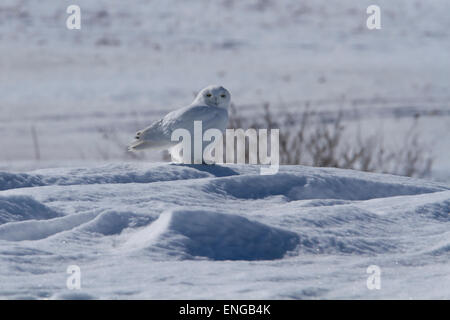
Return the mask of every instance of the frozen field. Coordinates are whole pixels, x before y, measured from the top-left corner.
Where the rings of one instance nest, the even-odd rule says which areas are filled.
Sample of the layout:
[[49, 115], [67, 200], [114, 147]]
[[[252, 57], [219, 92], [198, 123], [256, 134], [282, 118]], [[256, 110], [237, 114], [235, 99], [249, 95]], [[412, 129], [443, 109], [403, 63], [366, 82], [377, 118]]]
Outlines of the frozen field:
[[[67, 7], [74, 1], [38, 0], [1, 0], [0, 5], [0, 298], [13, 299], [133, 298], [156, 299], [218, 299], [423, 298], [450, 299], [450, 30], [450, 1], [380, 0], [382, 30], [370, 31], [366, 27], [368, 0], [248, 0], [174, 0], [166, 1], [76, 0], [82, 11], [82, 30], [66, 29]], [[435, 157], [431, 179], [423, 180], [334, 169], [283, 166], [276, 176], [259, 176], [257, 166], [190, 166], [161, 163], [161, 154], [147, 153], [145, 162], [124, 152], [134, 133], [166, 113], [191, 102], [195, 92], [213, 82], [227, 87], [240, 114], [258, 118], [266, 102], [274, 113], [288, 111], [298, 115], [307, 108], [327, 114], [359, 114], [342, 120], [352, 133], [359, 127], [365, 136], [380, 129], [392, 148], [399, 148], [415, 118], [421, 139]], [[66, 289], [67, 266], [78, 265], [81, 269], [81, 291]], [[381, 268], [381, 290], [368, 290], [366, 268], [372, 264]]]
[[[297, 166], [284, 166], [276, 176], [260, 176], [257, 166], [214, 166], [110, 164], [99, 167], [48, 169], [19, 174], [0, 173], [0, 241], [0, 298], [64, 298], [220, 299], [396, 298], [415, 299], [427, 298], [450, 299], [450, 281], [449, 238], [450, 186], [408, 178], [334, 169], [319, 169]], [[78, 265], [81, 270], [81, 290], [67, 290], [66, 285], [68, 265]], [[369, 290], [366, 285], [368, 265], [378, 265], [381, 270], [381, 290]]]
[[[0, 167], [6, 170], [40, 168], [69, 161], [123, 160], [125, 146], [136, 130], [177, 107], [188, 104], [196, 91], [211, 83], [220, 83], [230, 90], [234, 102], [241, 113], [254, 116], [260, 112], [263, 103], [268, 102], [275, 109], [302, 112], [307, 102], [315, 110], [336, 112], [340, 109], [357, 110], [363, 120], [363, 134], [381, 126], [389, 140], [399, 145], [415, 114], [420, 116], [421, 137], [435, 155], [433, 177], [442, 180], [450, 180], [450, 98], [449, 21], [450, 1], [377, 1], [382, 10], [382, 30], [371, 31], [366, 28], [366, 8], [372, 1], [273, 1], [269, 0], [239, 1], [118, 1], [77, 1], [82, 11], [82, 30], [67, 30], [65, 26], [67, 1], [3, 0], [0, 5]], [[38, 141], [39, 155], [34, 149], [32, 133], [34, 127]]]

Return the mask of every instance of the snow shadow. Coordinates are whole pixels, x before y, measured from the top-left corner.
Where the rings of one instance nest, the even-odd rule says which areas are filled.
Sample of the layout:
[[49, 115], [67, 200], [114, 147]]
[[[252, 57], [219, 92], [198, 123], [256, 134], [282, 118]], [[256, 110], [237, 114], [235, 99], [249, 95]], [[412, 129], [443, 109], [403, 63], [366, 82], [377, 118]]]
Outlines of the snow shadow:
[[267, 197], [280, 195], [286, 197], [287, 201], [311, 199], [367, 200], [377, 198], [383, 198], [404, 195], [412, 195], [442, 191], [443, 189], [436, 187], [428, 187], [424, 186], [408, 185], [400, 183], [372, 181], [368, 179], [350, 177], [342, 177], [330, 175], [309, 175], [307, 176], [283, 173], [263, 176], [257, 175], [242, 175], [234, 177], [226, 177], [215, 179], [204, 186], [204, 190], [210, 191], [240, 199], [262, 199]]
[[200, 171], [208, 173], [214, 176], [215, 177], [224, 177], [238, 175], [240, 174], [238, 172], [227, 167], [218, 165], [216, 164], [212, 165], [198, 164], [170, 164], [174, 166], [179, 166], [192, 168], [197, 170]]
[[141, 168], [137, 168], [124, 164], [126, 165], [108, 165], [91, 168], [75, 168], [45, 169], [30, 173], [16, 173], [0, 172], [0, 191], [12, 189], [44, 186], [55, 185], [61, 185], [65, 186], [74, 185], [105, 184], [148, 183], [167, 181], [196, 179], [214, 176], [225, 176], [237, 173], [232, 170], [227, 168], [207, 169], [198, 168], [194, 166], [191, 168], [187, 167], [161, 166], [153, 166]]
[[214, 260], [268, 260], [281, 259], [289, 251], [294, 249], [300, 241], [296, 233], [266, 225], [237, 215], [203, 211], [183, 210], [164, 212], [153, 224], [136, 234], [129, 244], [135, 248], [139, 245], [143, 248], [156, 247], [175, 252], [189, 259], [197, 257], [204, 257]]
[[32, 219], [35, 220], [43, 220], [55, 218], [61, 216], [60, 214], [44, 205], [36, 200], [29, 196], [15, 195], [11, 196], [0, 196], [0, 225], [11, 222], [23, 221]]

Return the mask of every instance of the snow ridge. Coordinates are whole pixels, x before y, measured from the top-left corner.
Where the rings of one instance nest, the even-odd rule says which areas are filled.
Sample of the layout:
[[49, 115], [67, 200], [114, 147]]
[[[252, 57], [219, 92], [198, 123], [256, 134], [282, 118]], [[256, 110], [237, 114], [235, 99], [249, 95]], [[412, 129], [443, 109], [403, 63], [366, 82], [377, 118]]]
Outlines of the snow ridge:
[[[427, 269], [432, 276], [422, 278], [417, 286], [411, 284], [408, 290], [418, 297], [448, 297], [449, 290], [431, 291], [422, 289], [447, 282], [449, 259], [450, 186], [440, 183], [394, 176], [335, 169], [281, 166], [278, 175], [260, 177], [258, 165], [213, 165], [133, 164], [129, 163], [79, 168], [48, 169], [25, 173], [2, 173], [0, 200], [0, 297], [45, 298], [64, 299], [189, 297], [194, 298], [269, 298], [368, 297], [364, 286], [348, 285], [370, 264], [379, 264], [387, 275], [394, 274], [406, 283], [416, 276], [416, 268]], [[75, 294], [65, 290], [65, 268], [71, 263], [81, 266], [87, 285], [86, 290]], [[391, 284], [382, 297], [398, 297], [402, 294]], [[42, 286], [44, 275], [47, 282]]]

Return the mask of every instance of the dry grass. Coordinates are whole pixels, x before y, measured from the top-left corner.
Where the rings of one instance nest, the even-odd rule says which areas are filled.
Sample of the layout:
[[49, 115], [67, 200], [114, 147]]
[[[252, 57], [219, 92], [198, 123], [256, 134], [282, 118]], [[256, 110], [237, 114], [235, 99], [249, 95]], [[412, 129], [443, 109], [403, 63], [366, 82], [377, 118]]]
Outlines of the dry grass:
[[358, 128], [356, 135], [349, 141], [347, 128], [343, 123], [343, 113], [339, 112], [333, 117], [328, 116], [325, 120], [323, 115], [306, 109], [299, 117], [287, 112], [280, 117], [275, 118], [270, 111], [270, 106], [265, 103], [263, 118], [256, 120], [250, 119], [240, 116], [233, 105], [230, 114], [229, 128], [255, 128], [280, 129], [280, 164], [313, 166], [318, 167], [332, 167], [419, 177], [424, 177], [429, 175], [431, 171], [433, 160], [432, 156], [420, 139], [420, 133], [417, 129], [418, 117], [414, 118], [411, 128], [401, 137], [402, 147], [398, 149], [392, 147], [388, 148], [384, 142], [382, 131], [368, 136], [363, 136]]

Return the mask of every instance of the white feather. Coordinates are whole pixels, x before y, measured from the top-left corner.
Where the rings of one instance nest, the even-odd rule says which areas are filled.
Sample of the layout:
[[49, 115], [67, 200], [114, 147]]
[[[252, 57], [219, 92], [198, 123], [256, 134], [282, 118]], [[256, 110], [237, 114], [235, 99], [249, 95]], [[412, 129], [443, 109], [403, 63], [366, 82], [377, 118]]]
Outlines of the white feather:
[[156, 121], [145, 129], [141, 130], [136, 133], [136, 139], [129, 147], [129, 151], [135, 151], [147, 149], [162, 150], [169, 149], [173, 155], [179, 153], [179, 142], [171, 141], [171, 136], [173, 131], [179, 128], [184, 128], [190, 132], [193, 139], [194, 133], [194, 121], [202, 121], [202, 128], [203, 132], [212, 128], [218, 129], [224, 132], [226, 128], [228, 120], [228, 110], [231, 100], [230, 93], [224, 88], [220, 86], [208, 86], [201, 91], [190, 105], [171, 112], [161, 119]]

